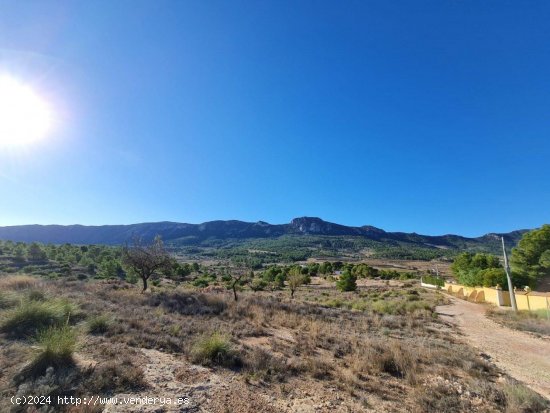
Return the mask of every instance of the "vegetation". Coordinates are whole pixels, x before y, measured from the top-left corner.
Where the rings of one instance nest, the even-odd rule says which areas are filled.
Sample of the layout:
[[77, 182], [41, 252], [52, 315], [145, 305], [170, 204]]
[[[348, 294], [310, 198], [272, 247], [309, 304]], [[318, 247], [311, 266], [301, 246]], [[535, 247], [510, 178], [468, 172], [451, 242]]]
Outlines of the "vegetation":
[[100, 315], [91, 317], [87, 320], [86, 326], [88, 334], [103, 334], [107, 332], [111, 324], [111, 319], [106, 315]]
[[144, 245], [140, 239], [135, 239], [132, 246], [125, 246], [122, 251], [122, 257], [123, 263], [136, 273], [141, 278], [143, 285], [142, 292], [146, 291], [148, 287], [147, 282], [151, 276], [162, 270], [168, 271], [173, 268], [173, 260], [164, 248], [161, 238], [157, 235], [151, 245]]
[[30, 337], [40, 331], [49, 327], [62, 325], [70, 320], [71, 314], [75, 315], [77, 309], [65, 300], [37, 301], [21, 299], [19, 305], [4, 312], [0, 319], [0, 332], [3, 332], [13, 337], [22, 338]]
[[[296, 250], [296, 256], [322, 253], [333, 257], [319, 262], [280, 263], [288, 258], [262, 249], [243, 251], [238, 245], [227, 249], [218, 246], [207, 262], [183, 262], [180, 249], [162, 245], [159, 238], [151, 245], [136, 244], [125, 248], [85, 246], [2, 243], [0, 255], [0, 353], [2, 394], [31, 395], [85, 394], [114, 395], [148, 388], [154, 396], [168, 388], [183, 392], [193, 382], [196, 398], [211, 412], [238, 411], [238, 402], [245, 403], [249, 411], [271, 411], [273, 405], [297, 406], [304, 401], [326, 410], [358, 411], [384, 409], [391, 411], [499, 411], [542, 412], [546, 407], [545, 400], [511, 380], [453, 334], [448, 325], [438, 319], [435, 306], [445, 303], [445, 294], [416, 286], [420, 275], [426, 281], [440, 286], [442, 280], [415, 268], [379, 269], [348, 256], [341, 258], [341, 248], [365, 246], [361, 242], [345, 236], [340, 241], [313, 237], [318, 249]], [[502, 270], [498, 258], [485, 253], [464, 253], [457, 257], [452, 267], [459, 280], [484, 285], [502, 281]], [[490, 315], [498, 320], [502, 317], [518, 317], [517, 327], [528, 325], [541, 336], [547, 334], [544, 314]], [[327, 395], [336, 390], [339, 395], [338, 406]], [[154, 286], [148, 294], [142, 294], [150, 280]], [[75, 411], [53, 406], [51, 411]], [[240, 394], [239, 401], [225, 395]], [[204, 370], [193, 363], [212, 367]], [[35, 276], [23, 274], [28, 268]], [[134, 285], [141, 279], [144, 288]]]
[[[363, 411], [383, 406], [392, 411], [429, 411], [430, 406], [442, 407], [437, 411], [510, 410], [542, 412], [544, 408], [537, 396], [522, 389], [504, 388], [512, 382], [501, 383], [497, 370], [478, 356], [476, 351], [454, 338], [436, 316], [435, 307], [443, 302], [445, 296], [435, 291], [418, 288], [413, 281], [402, 280], [391, 272], [392, 283], [367, 278], [380, 278], [380, 274], [363, 264], [351, 265], [337, 261], [299, 266], [280, 266], [252, 274], [241, 271], [248, 278], [276, 284], [277, 277], [286, 274], [285, 284], [294, 276], [318, 277], [291, 300], [285, 290], [243, 290], [236, 302], [226, 287], [228, 271], [202, 265], [198, 274], [214, 275], [220, 288], [208, 293], [198, 292], [190, 279], [183, 284], [161, 283], [148, 294], [140, 294], [140, 288], [123, 280], [102, 280], [87, 282], [62, 278], [44, 281], [43, 296], [31, 301], [35, 285], [11, 291], [17, 302], [48, 304], [65, 303], [84, 315], [43, 328], [24, 341], [2, 332], [5, 344], [0, 351], [3, 375], [11, 380], [3, 383], [9, 395], [89, 395], [115, 396], [145, 389], [152, 395], [162, 395], [166, 387], [182, 393], [192, 382], [195, 396], [204, 409], [213, 412], [236, 411], [246, 405], [245, 411], [270, 411], [273, 403], [301, 403], [306, 391], [308, 404], [322, 408], [332, 388], [340, 393], [340, 407], [349, 411]], [[359, 275], [355, 291], [338, 291], [330, 278], [334, 271]], [[10, 313], [17, 305], [0, 310], [0, 318]], [[71, 411], [61, 406], [52, 406], [51, 411]], [[89, 333], [84, 340], [78, 340], [78, 332]], [[215, 370], [198, 369], [194, 364], [209, 366]], [[483, 385], [483, 396], [469, 396], [480, 394], [480, 381]], [[152, 313], [158, 322], [149, 322]], [[225, 396], [238, 393], [239, 399]]]
[[[451, 268], [459, 283], [468, 286], [478, 286], [493, 287], [498, 285], [507, 290], [506, 274], [502, 265], [497, 257], [492, 255], [479, 253], [475, 254], [465, 252], [457, 256], [452, 265]], [[513, 280], [518, 283], [521, 279], [517, 277]]]
[[288, 280], [288, 285], [291, 292], [291, 298], [294, 298], [295, 291], [302, 285], [304, 284], [304, 276], [298, 271], [294, 271], [289, 275]]
[[56, 368], [65, 367], [73, 363], [72, 357], [76, 347], [76, 334], [72, 327], [66, 325], [61, 326], [52, 326], [40, 332], [37, 337], [37, 343], [39, 348], [39, 352], [34, 359], [32, 366], [36, 371], [43, 372], [46, 368], [51, 366]]
[[336, 283], [336, 287], [341, 291], [355, 291], [357, 288], [357, 277], [351, 273], [352, 272], [346, 270], [340, 277]]
[[543, 277], [550, 276], [550, 225], [546, 224], [540, 228], [529, 232], [523, 235], [517, 246], [512, 251], [511, 262], [513, 273], [519, 275], [524, 282], [524, 285], [528, 285], [531, 287], [535, 287], [538, 280]]
[[437, 276], [433, 276], [428, 274], [429, 275], [424, 275], [422, 278], [424, 283], [425, 283], [437, 286], [439, 287], [443, 287], [445, 283], [444, 279], [441, 279], [443, 278]]
[[493, 309], [489, 309], [487, 313], [492, 319], [510, 328], [534, 333], [538, 335], [550, 337], [550, 310], [526, 311], [510, 312], [512, 311], [503, 311], [495, 308]]
[[191, 351], [192, 358], [194, 362], [205, 365], [218, 365], [228, 367], [234, 366], [238, 363], [238, 359], [234, 353], [233, 347], [228, 337], [221, 333], [216, 332], [204, 335], [195, 342]]

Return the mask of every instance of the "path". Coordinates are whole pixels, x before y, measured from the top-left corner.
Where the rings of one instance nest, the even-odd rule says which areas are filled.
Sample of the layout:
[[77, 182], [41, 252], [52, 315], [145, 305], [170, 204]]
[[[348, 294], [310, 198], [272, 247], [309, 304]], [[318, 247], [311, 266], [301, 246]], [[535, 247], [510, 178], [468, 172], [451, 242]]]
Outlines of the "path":
[[437, 310], [443, 320], [456, 324], [469, 342], [481, 351], [489, 355], [494, 363], [514, 378], [523, 382], [534, 390], [550, 400], [550, 341], [537, 338], [533, 336], [523, 332], [506, 328], [487, 318], [485, 314], [486, 309], [484, 305], [474, 303], [453, 297], [449, 297], [453, 303], [449, 305], [439, 306]]

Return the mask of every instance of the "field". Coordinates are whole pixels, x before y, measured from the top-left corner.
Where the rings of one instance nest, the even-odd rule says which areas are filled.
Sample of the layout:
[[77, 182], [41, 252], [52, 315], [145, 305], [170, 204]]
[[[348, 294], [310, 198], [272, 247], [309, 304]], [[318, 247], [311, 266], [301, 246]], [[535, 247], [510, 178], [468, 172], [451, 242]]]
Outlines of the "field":
[[[179, 411], [218, 412], [357, 412], [365, 411], [430, 412], [494, 411], [519, 412], [544, 411], [545, 400], [507, 376], [461, 340], [452, 326], [440, 320], [434, 310], [447, 300], [441, 293], [419, 288], [416, 280], [360, 280], [356, 292], [338, 292], [330, 279], [314, 277], [310, 285], [300, 287], [292, 300], [287, 289], [276, 291], [239, 291], [237, 302], [225, 288], [215, 286], [199, 289], [186, 282], [180, 283], [164, 280], [143, 295], [136, 285], [117, 280], [89, 281], [74, 279], [47, 280], [18, 274], [0, 278], [0, 350], [2, 411], [36, 411], [9, 404], [13, 395], [71, 396], [84, 398], [115, 397], [119, 404], [127, 397], [187, 398], [186, 410], [174, 405], [140, 406], [141, 411]], [[135, 405], [55, 406], [40, 411], [100, 412], [138, 411]]]

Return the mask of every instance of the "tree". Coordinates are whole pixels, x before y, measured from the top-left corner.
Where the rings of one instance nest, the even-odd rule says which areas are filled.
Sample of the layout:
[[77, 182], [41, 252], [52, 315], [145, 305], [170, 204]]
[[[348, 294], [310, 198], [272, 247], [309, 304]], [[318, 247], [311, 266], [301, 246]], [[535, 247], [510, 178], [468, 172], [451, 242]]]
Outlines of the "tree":
[[[245, 282], [243, 281], [249, 281], [244, 278], [246, 274], [244, 273], [230, 273], [232, 274], [227, 274], [228, 276], [228, 284], [227, 282], [228, 288], [230, 288], [233, 292], [235, 302], [236, 301], [238, 300], [237, 291], [237, 287], [242, 284]], [[253, 271], [252, 273], [252, 278], [253, 276]]]
[[291, 298], [293, 298], [295, 292], [298, 288], [300, 286], [304, 283], [304, 277], [301, 273], [292, 272], [288, 277], [288, 283], [291, 294]]
[[140, 239], [136, 238], [132, 246], [127, 245], [123, 247], [122, 256], [123, 263], [137, 274], [142, 279], [143, 285], [142, 293], [147, 290], [147, 282], [152, 275], [159, 271], [170, 267], [173, 262], [171, 257], [165, 250], [161, 237], [157, 235], [151, 245], [144, 245]]
[[357, 287], [356, 280], [357, 282], [357, 277], [353, 275], [349, 271], [345, 271], [340, 277], [340, 278], [336, 283], [336, 287], [341, 291], [355, 291]]
[[478, 253], [474, 254], [467, 252], [457, 255], [451, 267], [451, 269], [461, 284], [468, 286], [494, 286], [499, 283], [503, 288], [507, 288], [506, 283], [502, 280], [506, 280], [504, 271], [498, 257], [488, 254]]
[[45, 259], [46, 259], [46, 254], [38, 243], [33, 243], [29, 245], [27, 253], [28, 258], [32, 261], [41, 261]]
[[550, 276], [550, 225], [546, 224], [540, 228], [529, 232], [523, 235], [516, 248], [512, 249], [511, 263], [512, 267], [512, 272], [524, 277], [529, 286], [534, 287], [539, 279], [546, 276]]

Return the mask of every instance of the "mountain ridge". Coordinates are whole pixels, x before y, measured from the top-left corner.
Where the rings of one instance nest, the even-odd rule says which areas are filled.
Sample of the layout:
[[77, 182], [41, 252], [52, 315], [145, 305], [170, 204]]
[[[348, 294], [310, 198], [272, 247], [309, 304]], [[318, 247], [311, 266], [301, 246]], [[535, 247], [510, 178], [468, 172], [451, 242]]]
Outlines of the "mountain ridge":
[[185, 244], [186, 238], [194, 242], [209, 239], [218, 239], [222, 240], [233, 239], [274, 238], [286, 235], [293, 236], [303, 235], [337, 237], [345, 236], [352, 237], [360, 237], [379, 242], [414, 244], [442, 248], [458, 248], [462, 244], [480, 244], [493, 243], [504, 236], [506, 243], [515, 244], [527, 230], [523, 229], [504, 233], [488, 233], [479, 237], [466, 237], [454, 234], [436, 235], [426, 235], [402, 232], [388, 232], [380, 228], [368, 225], [357, 227], [328, 222], [316, 217], [300, 217], [292, 219], [289, 224], [270, 224], [264, 221], [250, 222], [235, 220], [217, 220], [194, 224], [167, 221], [118, 225], [106, 225], [90, 226], [77, 224], [71, 225], [41, 225], [37, 224], [0, 227], [0, 239], [20, 242], [37, 242], [59, 244], [67, 243], [78, 244], [96, 244], [117, 245], [129, 242], [136, 236], [148, 241], [158, 234], [167, 242], [173, 241]]

